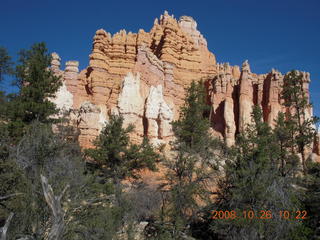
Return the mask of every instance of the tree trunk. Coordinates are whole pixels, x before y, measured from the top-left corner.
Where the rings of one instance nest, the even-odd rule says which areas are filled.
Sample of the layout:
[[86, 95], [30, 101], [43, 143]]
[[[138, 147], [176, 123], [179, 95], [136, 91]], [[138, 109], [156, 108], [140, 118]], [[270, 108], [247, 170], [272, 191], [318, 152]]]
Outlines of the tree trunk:
[[63, 209], [62, 208], [61, 203], [61, 199], [63, 196], [66, 190], [68, 189], [69, 185], [67, 185], [59, 196], [55, 196], [53, 191], [51, 185], [48, 184], [48, 182], [47, 178], [41, 175], [41, 182], [45, 198], [47, 203], [51, 209], [53, 214], [53, 221], [51, 229], [49, 233], [48, 240], [60, 240], [62, 237], [64, 229], [65, 224], [64, 221], [64, 216], [65, 214]]

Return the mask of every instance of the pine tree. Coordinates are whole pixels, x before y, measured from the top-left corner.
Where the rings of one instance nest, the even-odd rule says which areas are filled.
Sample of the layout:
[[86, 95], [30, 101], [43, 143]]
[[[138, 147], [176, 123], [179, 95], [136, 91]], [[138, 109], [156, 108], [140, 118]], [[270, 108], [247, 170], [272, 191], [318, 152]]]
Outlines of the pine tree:
[[10, 139], [6, 130], [5, 124], [0, 123], [0, 192], [0, 222], [4, 222], [12, 212], [14, 214], [12, 219], [10, 222], [10, 226], [8, 230], [7, 236], [13, 238], [13, 236], [26, 230], [26, 225], [29, 223], [26, 221], [26, 217], [29, 213], [27, 209], [31, 202], [30, 199], [30, 184], [26, 178], [22, 170], [12, 158], [10, 154], [12, 150], [10, 144]]
[[9, 56], [6, 48], [2, 47], [0, 47], [0, 82], [2, 82], [4, 78], [4, 75], [9, 75], [13, 74], [14, 70], [13, 69], [13, 63], [10, 56]]
[[[54, 133], [50, 124], [41, 123], [34, 121], [29, 127], [25, 135], [20, 140], [16, 146], [12, 146], [13, 148], [9, 158], [18, 166], [28, 184], [26, 188], [22, 190], [23, 195], [28, 200], [24, 201], [29, 204], [21, 211], [17, 211], [20, 209], [12, 209], [16, 217], [12, 220], [12, 228], [17, 223], [23, 221], [21, 225], [24, 229], [17, 233], [28, 235], [32, 235], [36, 238], [42, 238], [48, 229], [47, 221], [50, 220], [51, 212], [45, 199], [41, 183], [40, 175], [46, 176], [55, 193], [56, 192], [62, 192], [66, 185], [71, 186], [67, 192], [68, 198], [74, 203], [78, 203], [78, 197], [81, 185], [84, 183], [82, 174], [83, 170], [83, 163], [79, 146], [76, 142], [72, 142], [65, 136], [65, 132]], [[65, 204], [70, 209], [70, 203], [65, 202]]]
[[301, 184], [304, 188], [304, 192], [303, 196], [304, 196], [303, 202], [308, 215], [308, 220], [307, 218], [306, 226], [310, 228], [312, 232], [310, 238], [312, 235], [312, 239], [320, 239], [320, 214], [319, 216], [320, 208], [320, 163], [316, 163], [309, 162], [307, 165], [307, 175], [303, 177]]
[[[141, 144], [131, 144], [129, 134], [134, 130], [133, 125], [123, 128], [123, 116], [111, 115], [109, 120], [106, 125], [102, 130], [100, 134], [94, 142], [94, 148], [85, 150], [85, 154], [87, 159], [88, 171], [92, 177], [91, 185], [94, 185], [100, 194], [105, 194], [109, 198], [113, 198], [112, 207], [95, 208], [94, 211], [97, 211], [97, 217], [88, 212], [84, 213], [87, 219], [92, 218], [95, 221], [89, 223], [93, 227], [93, 231], [104, 230], [99, 233], [97, 231], [97, 236], [111, 238], [122, 226], [122, 229], [127, 228], [130, 233], [130, 227], [132, 223], [132, 218], [131, 213], [134, 208], [134, 204], [128, 200], [127, 194], [123, 190], [122, 180], [128, 178], [140, 178], [138, 170], [147, 168], [155, 172], [156, 168], [156, 162], [160, 161], [160, 156], [146, 138]], [[93, 224], [96, 220], [99, 216], [99, 223]]]
[[314, 117], [307, 118], [306, 113], [312, 105], [308, 101], [306, 93], [304, 90], [303, 74], [297, 71], [293, 70], [284, 76], [284, 81], [283, 90], [281, 96], [284, 101], [284, 105], [288, 110], [286, 114], [286, 120], [291, 127], [292, 154], [296, 152], [300, 153], [302, 162], [303, 172], [306, 173], [306, 151], [309, 146], [313, 142], [315, 134], [316, 134], [314, 126], [318, 119]]
[[293, 125], [291, 121], [286, 121], [284, 113], [279, 113], [277, 118], [275, 122], [276, 122], [275, 128], [274, 128], [273, 132], [275, 136], [275, 140], [278, 144], [279, 148], [279, 156], [278, 158], [279, 172], [283, 177], [287, 176], [295, 177], [298, 170], [299, 161], [299, 157], [297, 156], [296, 152], [292, 151], [294, 144], [292, 137], [293, 129]]
[[[222, 210], [235, 211], [237, 215], [241, 217], [240, 219], [224, 220], [212, 220], [212, 229], [226, 239], [290, 239], [292, 231], [299, 223], [278, 218], [280, 211], [285, 209], [289, 211], [298, 209], [298, 203], [296, 195], [290, 181], [279, 173], [279, 167], [278, 160], [281, 154], [280, 148], [270, 127], [264, 122], [262, 122], [262, 113], [260, 108], [255, 106], [252, 113], [253, 123], [247, 127], [245, 131], [237, 138], [237, 144], [234, 148], [234, 156], [226, 162], [225, 169], [225, 177], [220, 180], [217, 199], [213, 209], [218, 211]], [[255, 216], [262, 217], [263, 211], [269, 211], [272, 215], [272, 219], [256, 219]], [[255, 215], [254, 219], [249, 219], [247, 214], [244, 216], [244, 212], [253, 211]]]
[[[25, 230], [26, 223], [24, 219], [27, 214], [26, 208], [30, 205], [29, 196], [30, 184], [25, 177], [22, 170], [10, 155], [12, 151], [11, 139], [9, 135], [7, 126], [8, 118], [7, 113], [8, 97], [4, 91], [0, 91], [0, 183], [0, 221], [1, 223], [5, 222], [9, 215], [13, 213], [13, 217], [10, 222], [10, 227], [7, 234], [10, 237]], [[13, 63], [10, 56], [9, 56], [6, 48], [0, 46], [0, 85], [4, 80], [4, 75], [12, 75], [14, 72], [13, 67]]]
[[172, 149], [175, 153], [174, 157], [167, 160], [168, 173], [166, 177], [168, 181], [167, 187], [170, 189], [168, 202], [164, 205], [165, 211], [165, 215], [163, 219], [169, 218], [173, 228], [170, 235], [175, 239], [180, 239], [187, 230], [191, 223], [195, 221], [201, 209], [203, 204], [209, 201], [210, 190], [208, 186], [213, 179], [218, 163], [217, 149], [219, 149], [219, 143], [209, 134], [210, 125], [209, 120], [205, 117], [209, 107], [206, 103], [206, 98], [204, 84], [201, 82], [198, 83], [192, 82], [187, 92], [184, 105], [182, 106], [179, 119], [172, 123], [175, 141], [171, 143]]
[[136, 170], [147, 168], [154, 170], [156, 169], [155, 162], [160, 159], [160, 155], [156, 153], [154, 149], [150, 144], [147, 139], [144, 139], [143, 143], [139, 145], [130, 143], [129, 133], [133, 131], [134, 127], [130, 124], [127, 128], [123, 128], [123, 117], [121, 116], [111, 115], [109, 121], [94, 142], [95, 148], [86, 150], [86, 156], [89, 157], [104, 176], [113, 179], [114, 183], [118, 182], [127, 177], [138, 177]]
[[52, 115], [58, 112], [54, 103], [48, 99], [54, 97], [56, 92], [61, 84], [61, 80], [52, 73], [49, 69], [51, 58], [44, 43], [33, 44], [30, 50], [21, 50], [19, 60], [20, 64], [16, 68], [16, 75], [17, 79], [16, 83], [19, 88], [19, 93], [12, 97], [8, 106], [9, 127], [10, 135], [16, 137], [18, 140], [26, 131], [26, 126], [35, 120], [45, 123], [53, 122]]
[[190, 153], [195, 153], [203, 155], [207, 153], [207, 149], [210, 144], [212, 139], [209, 132], [210, 126], [210, 122], [205, 116], [208, 111], [209, 111], [209, 107], [206, 103], [206, 94], [203, 82], [196, 83], [193, 81], [190, 86], [187, 92], [187, 95], [185, 99], [185, 104], [181, 108], [180, 115], [180, 119], [172, 123], [173, 129], [176, 139], [175, 143], [173, 145], [174, 150], [178, 150], [182, 149]]
[[3, 82], [5, 74], [6, 75], [12, 75], [14, 72], [13, 67], [13, 63], [10, 56], [9, 56], [6, 48], [2, 47], [0, 47], [0, 121], [2, 121], [6, 119], [6, 111], [7, 97], [4, 91], [1, 91], [1, 83]]

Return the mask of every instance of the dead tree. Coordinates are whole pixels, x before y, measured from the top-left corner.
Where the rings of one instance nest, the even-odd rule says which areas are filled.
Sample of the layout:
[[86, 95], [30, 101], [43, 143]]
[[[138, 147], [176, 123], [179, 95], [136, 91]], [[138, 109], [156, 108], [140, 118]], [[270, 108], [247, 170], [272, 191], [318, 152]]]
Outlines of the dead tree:
[[[6, 237], [9, 226], [12, 219], [14, 215], [15, 214], [11, 212], [9, 215], [9, 216], [6, 220], [5, 225], [1, 228], [0, 226], [0, 240], [6, 240]], [[22, 193], [13, 193], [15, 194], [11, 194], [4, 196], [0, 196], [0, 202], [21, 194]]]
[[53, 214], [52, 222], [52, 226], [49, 233], [48, 238], [48, 240], [60, 240], [62, 237], [65, 225], [64, 219], [65, 213], [63, 209], [62, 210], [61, 200], [64, 194], [69, 187], [69, 185], [66, 186], [60, 195], [56, 196], [55, 196], [53, 191], [51, 185], [48, 184], [48, 180], [45, 176], [41, 175], [41, 180], [42, 188], [44, 193], [45, 199], [47, 203], [51, 209]]
[[9, 225], [12, 218], [14, 214], [11, 212], [5, 223], [5, 225], [1, 228], [0, 229], [0, 234], [1, 232], [0, 239], [1, 240], [6, 240], [6, 236]]

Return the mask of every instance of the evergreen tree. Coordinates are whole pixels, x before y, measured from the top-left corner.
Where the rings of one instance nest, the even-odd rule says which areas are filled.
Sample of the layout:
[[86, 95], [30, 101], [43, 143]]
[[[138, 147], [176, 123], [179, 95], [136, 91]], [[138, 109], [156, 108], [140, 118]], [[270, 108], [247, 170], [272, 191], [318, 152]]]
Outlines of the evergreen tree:
[[308, 98], [304, 89], [303, 74], [297, 71], [293, 70], [285, 75], [282, 96], [284, 100], [284, 105], [288, 110], [286, 116], [286, 120], [291, 129], [292, 153], [293, 154], [296, 152], [300, 153], [302, 162], [303, 172], [306, 173], [306, 151], [307, 149], [313, 141], [316, 132], [314, 127], [318, 119], [314, 117], [307, 118], [306, 113], [312, 105], [308, 102]]
[[53, 122], [52, 115], [58, 113], [55, 104], [48, 99], [54, 97], [56, 92], [61, 84], [60, 79], [53, 74], [48, 68], [50, 64], [51, 58], [44, 43], [33, 44], [30, 50], [21, 50], [19, 60], [20, 64], [16, 68], [16, 75], [17, 79], [16, 83], [19, 88], [19, 93], [12, 97], [8, 106], [9, 127], [10, 135], [19, 139], [26, 131], [25, 127], [33, 121], [36, 120], [45, 123]]
[[4, 91], [1, 91], [1, 83], [2, 83], [4, 79], [4, 75], [12, 75], [14, 72], [13, 67], [13, 63], [10, 56], [9, 56], [6, 48], [2, 47], [0, 47], [0, 121], [2, 121], [6, 119], [6, 111], [7, 97]]
[[279, 168], [279, 172], [283, 177], [287, 176], [288, 177], [295, 177], [298, 170], [299, 161], [299, 157], [297, 156], [296, 152], [292, 151], [292, 147], [295, 145], [292, 138], [293, 126], [292, 122], [285, 119], [285, 113], [279, 113], [276, 121], [276, 125], [274, 129], [275, 140], [278, 144], [279, 148], [278, 164]]
[[2, 82], [4, 78], [4, 75], [9, 75], [13, 74], [14, 70], [13, 69], [13, 63], [10, 56], [9, 56], [6, 48], [2, 47], [0, 47], [0, 82]]
[[[29, 204], [21, 211], [18, 209], [12, 209], [16, 217], [12, 220], [12, 229], [17, 233], [32, 236], [37, 239], [43, 237], [49, 226], [48, 221], [52, 220], [51, 216], [51, 212], [45, 199], [41, 183], [40, 175], [46, 176], [54, 192], [62, 192], [66, 185], [70, 186], [67, 195], [68, 199], [74, 203], [78, 202], [78, 197], [81, 185], [84, 183], [82, 174], [83, 167], [80, 149], [78, 143], [65, 136], [66, 132], [62, 131], [58, 133], [53, 133], [51, 125], [37, 122], [33, 122], [29, 127], [26, 133], [12, 150], [10, 157], [18, 166], [29, 186], [21, 191], [27, 199], [25, 202]], [[18, 232], [14, 227], [19, 221], [24, 223], [19, 227], [23, 230]], [[63, 205], [70, 210], [70, 203], [66, 202]], [[67, 211], [67, 219], [69, 213]]]
[[208, 151], [208, 147], [211, 146], [212, 139], [209, 132], [210, 126], [209, 120], [205, 117], [207, 112], [209, 111], [209, 107], [206, 103], [206, 94], [203, 82], [196, 83], [193, 81], [187, 91], [187, 95], [185, 99], [185, 104], [181, 107], [180, 116], [179, 120], [172, 123], [173, 129], [176, 139], [175, 143], [173, 143], [173, 150], [179, 150], [181, 149], [192, 154], [199, 154], [203, 157], [207, 158], [209, 155]]
[[198, 215], [203, 205], [209, 201], [210, 190], [209, 185], [214, 181], [213, 177], [218, 167], [218, 157], [219, 142], [212, 137], [209, 132], [210, 124], [206, 116], [208, 109], [206, 102], [205, 88], [202, 82], [197, 83], [193, 82], [187, 91], [184, 105], [182, 106], [179, 119], [172, 123], [175, 141], [171, 143], [172, 149], [176, 154], [166, 162], [168, 169], [168, 173], [166, 177], [168, 183], [166, 184], [169, 189], [169, 198], [164, 206], [165, 210], [163, 220], [168, 219], [172, 223], [172, 228], [168, 230], [174, 239], [179, 239], [183, 237], [192, 222], [196, 221]]
[[307, 167], [307, 175], [303, 177], [301, 184], [304, 188], [304, 192], [303, 196], [304, 196], [303, 202], [308, 215], [308, 219], [305, 225], [310, 228], [312, 232], [310, 235], [310, 239], [320, 239], [320, 213], [319, 215], [320, 209], [320, 163], [316, 163], [308, 162]]
[[160, 155], [155, 152], [153, 147], [149, 143], [147, 139], [144, 139], [143, 143], [139, 145], [130, 143], [129, 133], [133, 132], [133, 125], [129, 125], [127, 128], [123, 128], [123, 117], [121, 116], [111, 115], [109, 121], [94, 142], [95, 148], [86, 150], [86, 156], [93, 160], [93, 164], [97, 167], [104, 177], [113, 179], [114, 184], [127, 177], [138, 177], [136, 170], [147, 168], [156, 171], [155, 162], [160, 159]]
[[[123, 185], [121, 181], [128, 177], [135, 178], [139, 178], [138, 170], [147, 168], [155, 172], [156, 168], [155, 163], [160, 160], [160, 156], [146, 138], [141, 144], [131, 144], [129, 135], [133, 130], [132, 124], [123, 129], [123, 116], [111, 115], [109, 121], [103, 129], [100, 134], [94, 142], [95, 149], [85, 149], [85, 155], [90, 162], [87, 162], [88, 166], [88, 173], [93, 173], [91, 185], [94, 185], [97, 191], [105, 195], [108, 199], [112, 198], [111, 205], [106, 204], [110, 207], [95, 208], [100, 219], [98, 224], [94, 224], [94, 229], [96, 236], [110, 238], [121, 228], [128, 230], [130, 233], [130, 227], [132, 224], [132, 212], [135, 208], [135, 203], [130, 202], [127, 195], [123, 190]], [[97, 220], [97, 216], [84, 212], [92, 227], [94, 222], [91, 222], [91, 217]]]
[[[24, 219], [27, 214], [26, 208], [30, 203], [30, 193], [29, 195], [30, 186], [21, 169], [10, 155], [12, 151], [11, 139], [10, 139], [7, 127], [8, 116], [7, 115], [7, 109], [8, 99], [4, 91], [0, 91], [0, 184], [0, 225], [6, 221], [11, 213], [13, 216], [10, 222], [10, 226], [7, 235], [12, 236], [18, 233], [22, 233], [25, 229], [25, 223]], [[10, 75], [14, 73], [13, 67], [13, 63], [6, 49], [0, 46], [0, 85], [3, 81], [5, 75]]]
[[12, 146], [10, 146], [10, 139], [6, 130], [5, 124], [0, 123], [0, 192], [0, 225], [7, 219], [11, 212], [14, 214], [12, 219], [10, 222], [10, 226], [7, 235], [14, 236], [25, 232], [27, 223], [26, 218], [28, 214], [27, 208], [31, 205], [30, 198], [30, 184], [26, 178], [23, 171], [17, 164], [10, 156]]
[[[291, 211], [299, 209], [297, 197], [290, 181], [279, 173], [279, 167], [278, 160], [281, 154], [280, 148], [270, 127], [264, 122], [262, 122], [262, 113], [260, 108], [255, 106], [252, 113], [253, 121], [239, 137], [236, 145], [234, 149], [234, 158], [226, 162], [225, 167], [225, 177], [220, 180], [217, 200], [213, 208], [215, 210], [224, 210], [233, 211], [242, 218], [225, 220], [216, 219], [212, 220], [212, 229], [226, 239], [291, 239], [294, 228], [298, 226], [299, 222], [285, 220], [280, 218], [279, 212], [285, 209]], [[265, 217], [271, 216], [260, 211], [270, 211], [273, 219], [256, 219], [256, 217]], [[251, 220], [247, 214], [249, 211], [253, 211], [255, 215]]]

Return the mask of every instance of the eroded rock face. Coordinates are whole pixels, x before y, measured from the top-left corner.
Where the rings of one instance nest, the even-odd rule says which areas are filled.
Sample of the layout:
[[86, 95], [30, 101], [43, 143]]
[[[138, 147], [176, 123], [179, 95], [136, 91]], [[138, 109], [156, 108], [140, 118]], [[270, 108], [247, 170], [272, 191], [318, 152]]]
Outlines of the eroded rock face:
[[232, 89], [231, 82], [228, 82], [227, 85], [226, 92], [226, 96], [224, 104], [224, 109], [225, 129], [225, 140], [227, 145], [230, 146], [234, 145], [235, 141], [236, 126], [234, 112], [234, 105], [232, 97]]
[[76, 126], [77, 126], [81, 133], [79, 137], [79, 140], [83, 147], [87, 147], [88, 148], [93, 146], [93, 143], [92, 143], [99, 134], [102, 129], [107, 121], [106, 116], [102, 111], [100, 107], [88, 101], [84, 101], [81, 105], [73, 114], [71, 117], [75, 122]]
[[270, 114], [268, 116], [267, 121], [270, 125], [270, 126], [274, 127], [275, 123], [274, 119], [276, 119], [279, 112], [283, 110], [281, 105], [282, 101], [280, 98], [281, 91], [281, 87], [283, 84], [283, 77], [281, 73], [273, 69], [269, 75], [270, 75], [270, 80], [269, 94], [268, 99], [269, 97], [268, 111], [266, 111]]
[[240, 131], [244, 131], [246, 126], [247, 125], [251, 123], [251, 115], [253, 104], [253, 97], [252, 78], [250, 68], [248, 61], [247, 60], [243, 63], [242, 68], [242, 70], [240, 80], [239, 102], [239, 129]]
[[[142, 120], [144, 113], [144, 107], [145, 101], [142, 97], [140, 93], [140, 74], [133, 75], [130, 71], [127, 76], [124, 78], [119, 96], [118, 103], [118, 109], [119, 114], [123, 116], [124, 120], [124, 127], [128, 126], [129, 124], [133, 124], [136, 130], [135, 132], [138, 137], [143, 137], [143, 124]], [[113, 111], [116, 112], [117, 108]], [[132, 140], [138, 140], [136, 138]]]
[[[273, 126], [275, 118], [280, 111], [284, 111], [280, 97], [284, 76], [279, 72], [274, 70], [266, 74], [258, 74], [252, 73], [248, 61], [243, 62], [241, 70], [238, 66], [231, 66], [227, 63], [217, 63], [215, 55], [208, 50], [206, 40], [197, 28], [197, 23], [192, 17], [182, 16], [178, 21], [166, 11], [159, 19], [155, 19], [153, 27], [147, 32], [141, 29], [136, 34], [122, 30], [112, 35], [103, 29], [97, 30], [93, 39], [93, 46], [88, 67], [79, 73], [77, 61], [67, 61], [65, 70], [60, 70], [60, 57], [54, 52], [52, 56], [52, 71], [63, 78], [63, 86], [59, 91], [55, 100], [57, 105], [74, 110], [73, 119], [80, 131], [80, 142], [83, 148], [92, 147], [91, 141], [97, 136], [111, 113], [120, 114], [124, 117], [125, 126], [131, 123], [135, 125], [135, 133], [131, 136], [134, 141], [139, 142], [145, 135], [155, 144], [167, 144], [173, 135], [170, 122], [179, 118], [179, 110], [183, 103], [186, 88], [190, 86], [191, 82], [202, 80], [206, 87], [208, 95], [208, 102], [211, 106], [210, 117], [212, 134], [225, 140], [229, 146], [235, 144], [235, 135], [244, 130], [247, 124], [251, 123], [251, 115], [252, 107], [256, 104], [262, 107], [264, 120]], [[310, 74], [303, 72], [304, 80], [304, 89], [309, 99], [309, 92]], [[306, 117], [312, 117], [312, 108], [306, 112]]]
[[72, 109], [73, 109], [73, 95], [68, 90], [64, 81], [59, 89], [56, 94], [56, 97], [53, 99], [52, 100], [60, 110], [64, 111], [68, 111]]
[[55, 53], [50, 54], [52, 55], [51, 66], [52, 71], [56, 74], [60, 74], [61, 70], [60, 69], [61, 62], [60, 64], [61, 59], [59, 55], [58, 54], [54, 52]]
[[206, 47], [207, 46], [207, 42], [205, 38], [203, 36], [197, 29], [197, 24], [195, 20], [191, 17], [187, 16], [181, 16], [178, 22], [182, 30], [190, 35], [194, 41], [194, 43], [197, 47], [198, 46], [202, 45]]
[[145, 110], [145, 117], [147, 120], [147, 132], [148, 136], [155, 145], [164, 144], [167, 142], [172, 135], [171, 123], [173, 119], [173, 111], [165, 101], [163, 96], [162, 85], [158, 85], [157, 87], [151, 86], [148, 98], [146, 103]]

